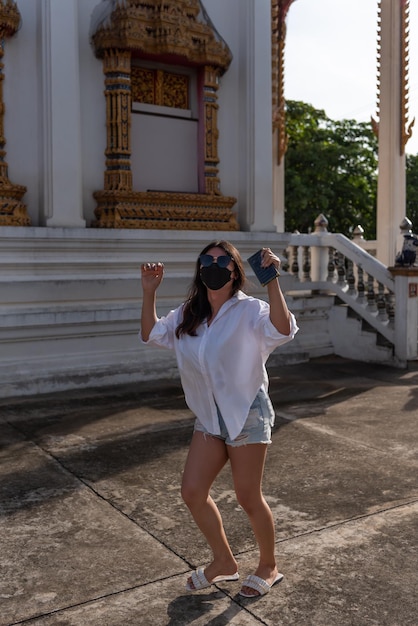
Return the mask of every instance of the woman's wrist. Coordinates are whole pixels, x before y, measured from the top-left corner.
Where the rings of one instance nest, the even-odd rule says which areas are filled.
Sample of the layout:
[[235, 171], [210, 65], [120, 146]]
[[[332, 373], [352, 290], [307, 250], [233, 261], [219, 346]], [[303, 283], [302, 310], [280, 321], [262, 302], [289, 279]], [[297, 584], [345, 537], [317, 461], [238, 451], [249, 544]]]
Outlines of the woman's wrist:
[[273, 279], [267, 284], [267, 288], [268, 290], [271, 289], [277, 290], [278, 288], [280, 289], [279, 279], [278, 275], [277, 277]]

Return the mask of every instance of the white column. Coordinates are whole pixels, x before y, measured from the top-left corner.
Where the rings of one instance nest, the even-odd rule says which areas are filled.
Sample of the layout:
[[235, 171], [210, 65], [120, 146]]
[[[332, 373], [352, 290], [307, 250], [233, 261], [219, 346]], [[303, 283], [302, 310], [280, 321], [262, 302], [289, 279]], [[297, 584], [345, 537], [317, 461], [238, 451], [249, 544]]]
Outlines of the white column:
[[276, 129], [273, 136], [273, 214], [275, 226], [278, 232], [284, 232], [285, 228], [285, 156], [284, 154], [279, 165], [278, 162], [278, 143], [279, 139], [278, 132]]
[[[245, 36], [241, 40], [241, 58], [246, 61], [245, 74], [246, 93], [245, 98], [245, 111], [242, 127], [244, 147], [240, 165], [243, 180], [241, 187], [244, 193], [240, 195], [240, 203], [246, 203], [246, 221], [250, 231], [276, 231], [273, 213], [272, 131], [271, 38], [271, 2], [264, 0], [244, 0], [240, 6], [241, 20], [245, 21]], [[244, 156], [245, 164], [241, 162]]]
[[42, 14], [43, 108], [44, 202], [47, 227], [85, 227], [85, 221], [82, 217], [82, 169], [80, 91], [78, 32], [78, 3], [74, 0], [42, 0]]
[[402, 44], [401, 18], [400, 0], [381, 0], [381, 50], [380, 73], [380, 105], [379, 128], [379, 166], [377, 212], [377, 258], [387, 266], [393, 264], [395, 259], [399, 226], [405, 216], [406, 206], [406, 186], [405, 155], [401, 147], [401, 136], [402, 132], [401, 111], [402, 86], [401, 79]]
[[402, 361], [411, 360], [415, 360], [418, 355], [417, 349], [418, 333], [418, 268], [391, 267], [390, 270], [395, 278], [395, 295], [396, 299], [395, 322], [395, 356]]

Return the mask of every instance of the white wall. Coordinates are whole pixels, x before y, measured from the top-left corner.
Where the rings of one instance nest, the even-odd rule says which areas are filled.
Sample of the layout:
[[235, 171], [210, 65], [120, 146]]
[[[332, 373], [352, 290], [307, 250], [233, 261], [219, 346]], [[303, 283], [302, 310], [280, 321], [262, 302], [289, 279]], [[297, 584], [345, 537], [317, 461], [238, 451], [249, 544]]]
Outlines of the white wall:
[[83, 204], [84, 214], [88, 227], [94, 218], [95, 201], [93, 197], [93, 192], [103, 189], [104, 181], [106, 138], [106, 107], [104, 93], [104, 77], [101, 60], [96, 58], [92, 47], [89, 41], [90, 18], [93, 10], [98, 4], [98, 0], [78, 0], [80, 74], [81, 88], [81, 126], [83, 165]]
[[[172, 374], [173, 358], [156, 351], [142, 349], [137, 339], [141, 298], [139, 267], [141, 261], [158, 258], [168, 265], [160, 302], [160, 313], [184, 300], [196, 255], [214, 237], [227, 237], [237, 244], [245, 258], [265, 244], [278, 250], [278, 237], [272, 225], [271, 152], [271, 108], [269, 44], [270, 32], [270, 0], [204, 0], [213, 23], [231, 48], [234, 58], [228, 71], [220, 80], [218, 120], [221, 192], [238, 198], [240, 226], [244, 232], [212, 233], [205, 231], [122, 231], [89, 228], [94, 215], [95, 202], [92, 193], [104, 187], [106, 136], [106, 110], [102, 61], [96, 59], [88, 37], [91, 13], [101, 0], [18, 0], [23, 26], [15, 37], [6, 41], [4, 96], [6, 107], [5, 126], [7, 157], [11, 182], [28, 186], [26, 200], [33, 227], [0, 227], [0, 294], [0, 397], [138, 380], [143, 381], [157, 373]], [[48, 18], [54, 26], [53, 38], [48, 36]], [[58, 222], [67, 215], [69, 224]], [[67, 185], [73, 174], [75, 185]]]
[[239, 223], [243, 230], [275, 231], [273, 212], [271, 63], [271, 0], [206, 0], [204, 4], [213, 23], [232, 51], [233, 57], [232, 63], [220, 82], [218, 123], [220, 133], [219, 144], [221, 192], [225, 195], [231, 195], [238, 198]]
[[[242, 68], [239, 57], [239, 28], [240, 24], [239, 15], [248, 0], [228, 0], [227, 7], [225, 1], [219, 0], [209, 0], [204, 3], [208, 13], [218, 32], [226, 42], [231, 50], [233, 57], [231, 64], [227, 71], [220, 79], [220, 84], [218, 92], [218, 125], [219, 129], [218, 154], [220, 159], [219, 170], [221, 185], [221, 193], [226, 196], [239, 197], [240, 165], [242, 158], [240, 151], [240, 136], [243, 131], [240, 122], [240, 107], [243, 103], [242, 90], [240, 83]], [[240, 209], [240, 222], [243, 217], [244, 204]], [[228, 19], [228, 13], [235, 16], [235, 19]]]
[[[18, 6], [22, 16], [22, 27], [16, 36], [6, 41], [4, 97], [6, 106], [5, 128], [7, 156], [11, 181], [29, 187], [25, 198], [33, 225], [45, 225], [48, 217], [53, 226], [63, 225], [61, 218], [55, 223], [47, 211], [59, 213], [59, 203], [71, 205], [74, 216], [67, 226], [82, 226], [76, 213], [81, 211], [88, 227], [94, 217], [95, 202], [92, 196], [94, 191], [103, 189], [105, 164], [106, 130], [104, 79], [101, 60], [96, 59], [89, 41], [90, 16], [100, 0], [72, 0], [77, 6], [79, 67], [76, 72], [71, 65], [74, 55], [59, 46], [73, 45], [72, 37], [65, 37], [69, 27], [63, 5], [52, 4], [58, 0], [19, 0]], [[221, 193], [238, 198], [239, 221], [243, 230], [274, 230], [272, 212], [270, 58], [270, 0], [205, 0], [205, 7], [216, 28], [231, 48], [233, 58], [230, 68], [221, 79], [219, 94], [219, 145]], [[69, 191], [62, 182], [66, 197], [60, 201], [59, 180], [48, 180], [48, 154], [54, 138], [48, 137], [47, 122], [63, 97], [68, 112], [69, 126], [61, 134], [68, 139], [68, 158], [77, 159], [78, 163], [69, 162], [65, 168], [66, 148], [65, 139], [52, 156], [51, 170], [58, 156], [61, 162], [58, 171], [73, 173], [75, 181], [81, 176], [82, 209], [76, 207], [80, 202], [76, 184]], [[58, 53], [62, 69], [52, 73], [51, 92], [45, 86], [45, 79], [49, 80], [50, 68], [45, 67], [45, 32], [47, 7], [53, 7], [54, 38], [51, 44], [51, 57], [56, 61]], [[73, 157], [77, 152], [77, 144], [74, 139], [78, 132], [81, 137], [80, 157]], [[48, 191], [54, 183], [53, 207], [48, 202]], [[78, 93], [70, 87], [76, 79], [80, 84]], [[47, 111], [48, 97], [52, 100], [52, 111]], [[60, 11], [62, 7], [63, 21], [59, 22]], [[66, 8], [71, 0], [64, 0]], [[75, 122], [81, 127], [73, 128]]]

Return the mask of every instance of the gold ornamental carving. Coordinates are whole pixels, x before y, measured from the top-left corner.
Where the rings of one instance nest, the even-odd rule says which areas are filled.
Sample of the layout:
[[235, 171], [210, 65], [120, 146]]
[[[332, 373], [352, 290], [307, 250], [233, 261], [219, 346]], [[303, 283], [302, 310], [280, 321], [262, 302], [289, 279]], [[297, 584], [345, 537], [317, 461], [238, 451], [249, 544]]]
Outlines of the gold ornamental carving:
[[401, 27], [402, 39], [401, 70], [401, 122], [402, 126], [401, 131], [401, 145], [400, 147], [401, 155], [404, 154], [406, 145], [409, 139], [412, 135], [412, 129], [415, 122], [415, 117], [411, 122], [409, 119], [409, 36], [410, 14], [410, 4], [409, 0], [402, 0], [401, 5]]
[[133, 65], [131, 69], [132, 101], [142, 103], [184, 109], [189, 109], [189, 77], [186, 75], [162, 70], [150, 69]]
[[25, 226], [30, 225], [30, 221], [25, 204], [21, 201], [26, 191], [26, 187], [19, 185], [12, 184], [9, 180], [8, 173], [8, 165], [5, 159], [6, 155], [5, 145], [6, 141], [4, 134], [4, 123], [5, 107], [3, 97], [4, 66], [3, 61], [5, 39], [14, 35], [19, 28], [21, 19], [19, 11], [14, 0], [0, 0], [0, 226]]
[[291, 5], [294, 0], [271, 0], [272, 30], [272, 95], [273, 117], [273, 131], [278, 133], [278, 144], [277, 163], [280, 165], [287, 149], [286, 118], [286, 107], [284, 93], [284, 57], [286, 33], [286, 16]]
[[130, 51], [107, 50], [104, 55], [103, 64], [105, 79], [106, 116], [107, 135], [105, 185], [105, 189], [112, 190], [132, 190], [131, 155], [131, 146], [130, 142], [131, 136], [131, 87], [130, 83], [131, 55]]
[[236, 201], [233, 197], [198, 194], [154, 192], [122, 192], [100, 191], [93, 193], [98, 205], [95, 211], [96, 220], [92, 225], [99, 228], [140, 228], [188, 230], [238, 230], [238, 225], [235, 215], [231, 210]]
[[[400, 108], [400, 122], [401, 126], [399, 151], [401, 156], [404, 155], [406, 145], [413, 132], [413, 127], [415, 123], [415, 118], [409, 120], [409, 41], [410, 19], [410, 0], [400, 0], [399, 4], [400, 18], [401, 42], [400, 75], [401, 79]], [[377, 137], [379, 135], [380, 109], [380, 91], [381, 69], [381, 49], [382, 25], [381, 21], [382, 5], [382, 0], [379, 0], [378, 7], [378, 35], [377, 58], [378, 62], [377, 83], [377, 119], [371, 117], [372, 127]]]
[[138, 55], [171, 56], [198, 65], [212, 64], [226, 71], [233, 57], [227, 45], [217, 34], [210, 22], [200, 17], [202, 9], [198, 0], [120, 0], [113, 3], [114, 9], [109, 16], [100, 22], [91, 38], [97, 55], [102, 57], [106, 49], [124, 49], [133, 51]]
[[[105, 11], [99, 6], [99, 20], [95, 24], [91, 40], [97, 56], [104, 61], [107, 132], [106, 169], [104, 177], [104, 190], [93, 193], [97, 203], [93, 226], [113, 228], [169, 228], [238, 230], [238, 225], [232, 208], [237, 199], [222, 196], [220, 191], [218, 145], [219, 132], [217, 127], [219, 77], [227, 70], [232, 59], [231, 51], [214, 28], [200, 0], [112, 0]], [[133, 191], [130, 138], [131, 130], [131, 101], [181, 109], [189, 109], [189, 76], [167, 70], [169, 64], [197, 67], [203, 78], [200, 90], [201, 130], [201, 166], [199, 178], [199, 193], [137, 192]], [[148, 67], [152, 62], [165, 65], [165, 69]], [[137, 63], [141, 59], [147, 60], [147, 68]]]
[[218, 166], [219, 162], [218, 151], [218, 143], [219, 133], [217, 123], [217, 116], [218, 110], [217, 97], [219, 72], [216, 67], [205, 67], [204, 93], [205, 127], [205, 144], [204, 167], [205, 193], [220, 195], [220, 181], [218, 175]]

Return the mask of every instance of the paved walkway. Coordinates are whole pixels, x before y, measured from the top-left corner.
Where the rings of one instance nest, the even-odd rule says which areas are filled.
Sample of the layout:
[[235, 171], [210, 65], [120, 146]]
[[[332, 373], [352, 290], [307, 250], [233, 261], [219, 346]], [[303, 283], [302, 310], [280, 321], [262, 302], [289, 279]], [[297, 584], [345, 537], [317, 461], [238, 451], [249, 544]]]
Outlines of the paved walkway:
[[[179, 496], [179, 483], [193, 424], [177, 382], [138, 384], [96, 392], [89, 390], [0, 402], [0, 626], [19, 624], [77, 626], [222, 626], [228, 624], [243, 626], [417, 626], [418, 601], [418, 364], [402, 370], [335, 359], [320, 359], [271, 371], [271, 395], [278, 416], [266, 467], [265, 491], [277, 524], [277, 554], [285, 579], [266, 596], [252, 601], [238, 597], [239, 583], [224, 584], [190, 595], [183, 589], [188, 572], [211, 557]], [[227, 467], [214, 485], [214, 495], [224, 516], [226, 529], [243, 576], [256, 568], [257, 554], [245, 514], [237, 507]]]

